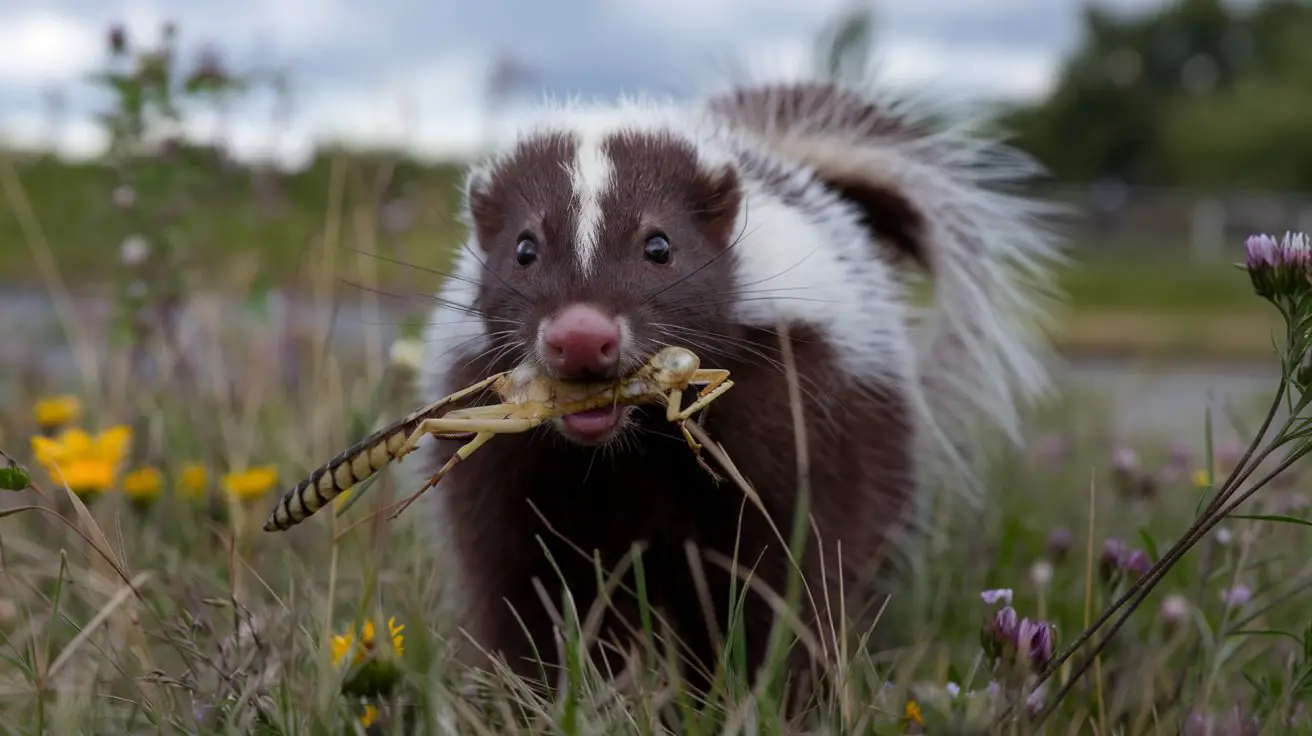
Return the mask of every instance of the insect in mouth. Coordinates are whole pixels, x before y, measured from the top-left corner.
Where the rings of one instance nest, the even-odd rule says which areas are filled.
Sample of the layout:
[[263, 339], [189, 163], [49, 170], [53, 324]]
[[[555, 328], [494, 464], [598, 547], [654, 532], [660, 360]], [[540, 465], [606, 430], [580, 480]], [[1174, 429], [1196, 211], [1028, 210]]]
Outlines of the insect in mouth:
[[[424, 434], [444, 439], [468, 439], [450, 459], [392, 515], [396, 516], [460, 462], [498, 434], [524, 433], [550, 420], [611, 405], [635, 405], [665, 402], [667, 420], [677, 425], [701, 466], [715, 476], [700, 454], [701, 448], [685, 425], [688, 420], [733, 386], [728, 370], [700, 368], [699, 356], [682, 347], [665, 347], [634, 373], [616, 381], [583, 385], [566, 384], [541, 377], [523, 380], [513, 371], [496, 374], [426, 406], [363, 439], [324, 464], [284, 494], [264, 523], [264, 531], [284, 531], [309, 517], [347, 489], [373, 476], [388, 464], [415, 450]], [[491, 387], [504, 403], [442, 411], [448, 405]], [[682, 406], [682, 392], [689, 387], [703, 387], [687, 407]]]

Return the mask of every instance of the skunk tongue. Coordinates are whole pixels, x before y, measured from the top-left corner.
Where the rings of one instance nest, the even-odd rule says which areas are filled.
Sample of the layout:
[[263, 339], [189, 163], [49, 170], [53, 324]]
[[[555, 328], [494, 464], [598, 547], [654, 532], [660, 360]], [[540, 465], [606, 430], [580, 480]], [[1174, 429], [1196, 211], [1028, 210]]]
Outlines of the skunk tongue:
[[613, 429], [619, 417], [618, 407], [607, 407], [586, 411], [564, 416], [561, 421], [570, 432], [587, 436], [598, 436], [603, 435]]

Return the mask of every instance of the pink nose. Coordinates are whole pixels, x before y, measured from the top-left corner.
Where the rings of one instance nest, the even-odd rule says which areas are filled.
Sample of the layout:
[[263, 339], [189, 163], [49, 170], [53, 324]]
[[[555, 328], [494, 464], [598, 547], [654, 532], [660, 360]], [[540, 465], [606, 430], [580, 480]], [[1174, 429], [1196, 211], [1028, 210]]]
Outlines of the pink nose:
[[556, 371], [567, 376], [607, 372], [617, 362], [621, 337], [619, 326], [615, 320], [606, 316], [593, 307], [582, 305], [571, 305], [549, 321], [543, 339], [547, 360]]

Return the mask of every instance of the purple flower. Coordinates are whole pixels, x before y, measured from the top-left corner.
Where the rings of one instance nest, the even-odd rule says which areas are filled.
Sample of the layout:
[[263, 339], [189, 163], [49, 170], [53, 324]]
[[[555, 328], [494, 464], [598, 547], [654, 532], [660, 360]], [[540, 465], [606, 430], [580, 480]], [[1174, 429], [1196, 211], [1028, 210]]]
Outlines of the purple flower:
[[1222, 601], [1227, 607], [1234, 608], [1240, 607], [1249, 602], [1252, 598], [1252, 590], [1246, 585], [1241, 583], [1229, 588], [1222, 590], [1220, 596]]
[[1022, 653], [1028, 659], [1035, 671], [1042, 671], [1052, 659], [1054, 651], [1053, 629], [1049, 623], [1042, 621], [1032, 621], [1027, 618], [1020, 621], [1016, 631], [1016, 644], [1018, 652]]
[[1227, 441], [1219, 446], [1216, 451], [1216, 457], [1220, 464], [1227, 472], [1237, 466], [1239, 462], [1243, 457], [1247, 448], [1237, 441]]
[[1181, 441], [1177, 441], [1172, 445], [1169, 456], [1168, 464], [1173, 467], [1183, 469], [1192, 466], [1193, 462], [1193, 453], [1189, 445]]
[[1279, 261], [1279, 245], [1272, 236], [1261, 234], [1256, 234], [1248, 237], [1245, 241], [1245, 254], [1246, 266], [1251, 270], [1277, 266]]
[[1044, 687], [1040, 686], [1031, 692], [1025, 699], [1025, 709], [1028, 716], [1032, 718], [1037, 716], [1042, 710], [1045, 704]]
[[1112, 466], [1114, 471], [1118, 473], [1133, 474], [1139, 469], [1139, 459], [1137, 453], [1131, 448], [1122, 446], [1115, 449], [1112, 454]]
[[1010, 605], [1013, 598], [1013, 593], [1012, 589], [992, 589], [983, 591], [980, 594], [981, 599], [986, 603], [992, 605], [1001, 601], [1004, 605]]
[[1105, 580], [1110, 580], [1121, 570], [1122, 562], [1128, 553], [1128, 548], [1123, 540], [1113, 537], [1105, 540], [1102, 551], [1099, 564], [1099, 570], [1101, 577]]
[[981, 645], [987, 657], [992, 660], [1001, 657], [1008, 648], [1014, 645], [1018, 623], [1018, 617], [1014, 609], [1008, 605], [997, 611], [981, 630]]
[[1036, 444], [1036, 451], [1039, 457], [1048, 462], [1054, 462], [1060, 459], [1065, 455], [1066, 447], [1065, 441], [1060, 435], [1054, 434], [1050, 434], [1039, 439]]
[[1172, 593], [1164, 598], [1159, 609], [1159, 615], [1165, 624], [1173, 626], [1182, 623], [1188, 618], [1190, 611], [1190, 605], [1188, 601], [1182, 594]]
[[1245, 262], [1254, 290], [1259, 296], [1269, 299], [1282, 296], [1291, 296], [1306, 289], [1309, 283], [1309, 267], [1312, 263], [1312, 256], [1307, 235], [1287, 232], [1278, 242], [1272, 235], [1254, 234], [1245, 240]]
[[1073, 535], [1071, 531], [1064, 527], [1056, 527], [1050, 534], [1047, 541], [1048, 556], [1057, 561], [1063, 559], [1073, 544]]
[[1122, 561], [1121, 565], [1124, 570], [1137, 579], [1146, 574], [1150, 569], [1152, 565], [1146, 553], [1140, 549], [1135, 549], [1127, 554]]

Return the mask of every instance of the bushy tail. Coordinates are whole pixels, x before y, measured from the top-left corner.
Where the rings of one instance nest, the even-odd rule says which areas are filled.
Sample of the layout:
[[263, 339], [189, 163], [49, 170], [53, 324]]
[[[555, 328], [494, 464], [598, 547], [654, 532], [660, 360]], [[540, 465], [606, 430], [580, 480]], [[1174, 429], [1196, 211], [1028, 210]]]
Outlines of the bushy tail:
[[1042, 225], [1042, 218], [1058, 209], [1007, 188], [1040, 171], [1028, 158], [982, 131], [979, 119], [953, 123], [935, 121], [928, 105], [851, 85], [806, 81], [780, 83], [736, 85], [710, 98], [709, 105], [720, 115], [768, 140], [773, 151], [806, 165], [860, 209], [881, 248], [909, 267], [905, 272], [928, 271], [932, 278], [934, 304], [916, 325], [917, 363], [931, 430], [956, 457], [981, 447], [976, 432], [982, 431], [1020, 441], [1022, 409], [1050, 389], [1047, 331], [1052, 309], [1061, 302], [1051, 269], [1065, 260], [1056, 238]]

